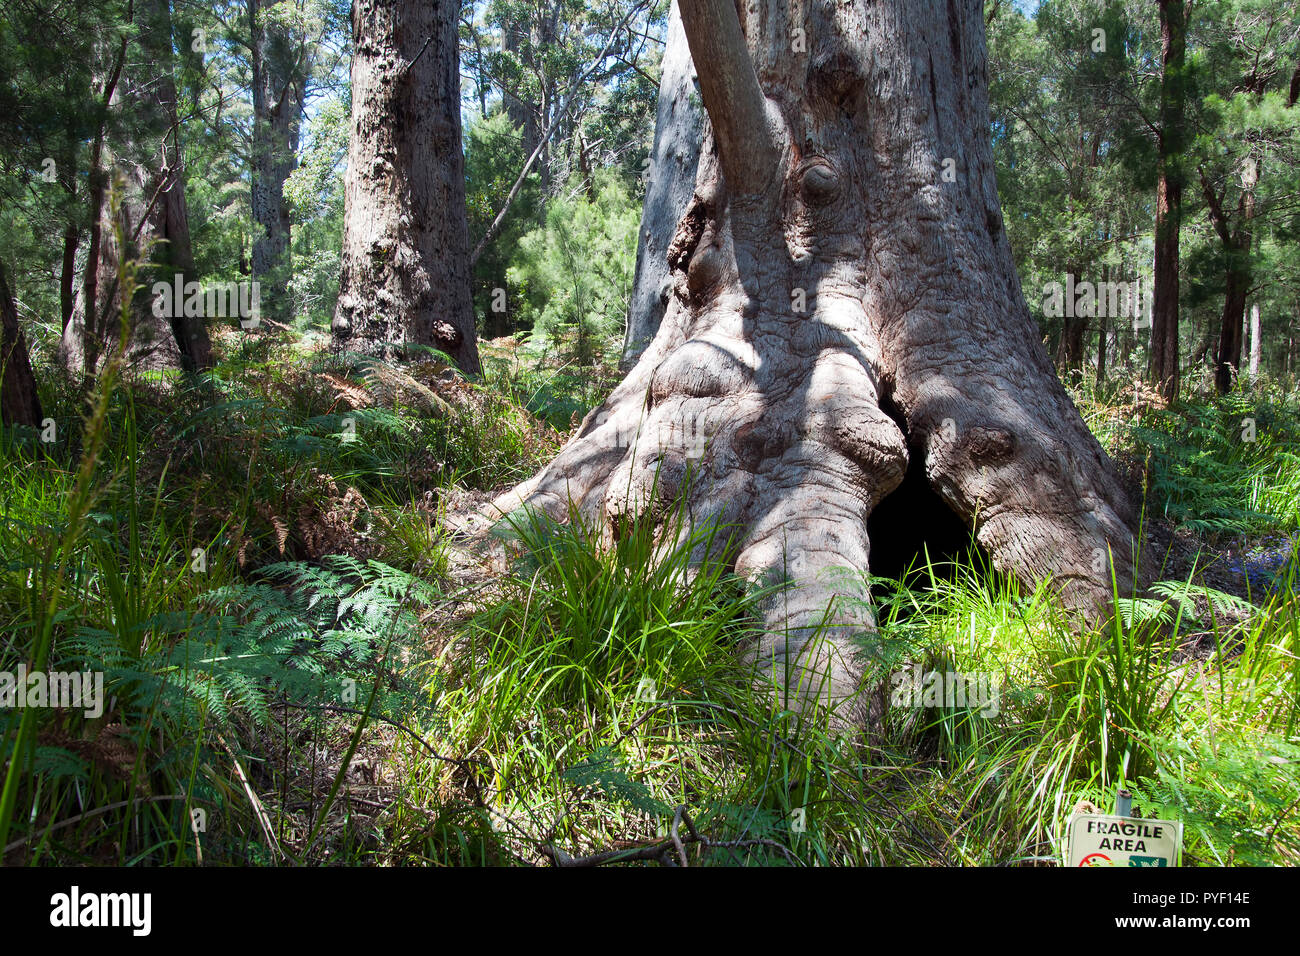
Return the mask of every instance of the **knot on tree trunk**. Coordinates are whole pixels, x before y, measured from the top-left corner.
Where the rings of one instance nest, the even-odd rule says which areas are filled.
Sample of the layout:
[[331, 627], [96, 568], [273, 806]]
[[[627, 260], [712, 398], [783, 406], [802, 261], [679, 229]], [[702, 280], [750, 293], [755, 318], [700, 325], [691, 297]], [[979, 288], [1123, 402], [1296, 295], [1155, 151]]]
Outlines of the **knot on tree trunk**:
[[1004, 429], [974, 426], [967, 433], [967, 445], [971, 458], [976, 461], [992, 461], [1008, 459], [1014, 454], [1016, 446], [1014, 436], [1008, 431]]
[[463, 343], [463, 336], [461, 332], [448, 322], [440, 320], [435, 320], [432, 327], [434, 340], [444, 351], [457, 348]]

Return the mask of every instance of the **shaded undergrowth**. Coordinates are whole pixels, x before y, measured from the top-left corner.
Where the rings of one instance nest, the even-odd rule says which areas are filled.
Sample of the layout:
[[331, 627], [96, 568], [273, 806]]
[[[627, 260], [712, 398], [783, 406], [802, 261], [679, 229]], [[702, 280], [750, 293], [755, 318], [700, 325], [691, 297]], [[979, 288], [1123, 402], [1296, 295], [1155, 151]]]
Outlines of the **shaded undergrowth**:
[[1119, 785], [1134, 791], [1140, 811], [1184, 820], [1188, 863], [1294, 863], [1300, 845], [1293, 533], [1299, 492], [1292, 403], [1277, 390], [1163, 410], [1117, 398], [1083, 405], [1095, 431], [1144, 475], [1149, 503], [1241, 585], [1169, 580], [1137, 600], [1120, 600], [1106, 627], [1082, 628], [1065, 617], [1047, 584], [1027, 593], [970, 557], [949, 564], [922, 560], [898, 578], [870, 580], [876, 629], [862, 637], [871, 682], [894, 705], [869, 737], [846, 736], [827, 712], [797, 713], [774, 702], [742, 652], [758, 635], [754, 605], [766, 592], [729, 573], [725, 528], [691, 527], [678, 512], [665, 525], [633, 524], [612, 538], [573, 513], [564, 524], [521, 512], [498, 529], [511, 564], [502, 578], [453, 583], [440, 518], [448, 492], [499, 487], [526, 475], [553, 452], [561, 435], [520, 406], [528, 402], [558, 425], [574, 422], [599, 396], [568, 388], [565, 370], [494, 366], [491, 388], [461, 380], [435, 356], [407, 366], [341, 365], [270, 339], [239, 344], [211, 376], [163, 385], [103, 383], [89, 401], [69, 385], [43, 396], [58, 428], [55, 442], [21, 429], [1, 433], [0, 668], [100, 673], [103, 710], [11, 708], [2, 712], [6, 766], [0, 825], [6, 863], [757, 864], [1041, 864], [1059, 861], [1064, 824], [1080, 800], [1108, 810]]

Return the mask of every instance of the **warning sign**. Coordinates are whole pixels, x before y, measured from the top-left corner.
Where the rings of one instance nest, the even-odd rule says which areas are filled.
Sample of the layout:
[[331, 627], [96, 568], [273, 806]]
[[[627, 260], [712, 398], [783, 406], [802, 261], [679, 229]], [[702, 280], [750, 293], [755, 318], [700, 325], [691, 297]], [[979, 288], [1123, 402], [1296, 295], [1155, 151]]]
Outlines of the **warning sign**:
[[1068, 867], [1177, 867], [1182, 837], [1182, 822], [1083, 813], [1072, 816], [1068, 829]]

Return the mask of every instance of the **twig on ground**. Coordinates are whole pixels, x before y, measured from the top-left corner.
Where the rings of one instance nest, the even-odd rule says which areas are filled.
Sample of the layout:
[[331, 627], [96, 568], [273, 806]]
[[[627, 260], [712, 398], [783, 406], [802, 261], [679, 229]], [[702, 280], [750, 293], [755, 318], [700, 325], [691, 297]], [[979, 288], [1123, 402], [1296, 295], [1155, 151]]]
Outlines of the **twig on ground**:
[[[776, 841], [762, 838], [750, 838], [726, 841], [714, 841], [700, 833], [695, 826], [685, 805], [679, 805], [675, 810], [668, 837], [640, 846], [602, 852], [582, 857], [573, 857], [554, 845], [541, 847], [557, 867], [593, 867], [615, 862], [632, 862], [640, 860], [654, 860], [668, 866], [676, 865], [689, 866], [685, 848], [686, 844], [695, 844], [707, 849], [747, 849], [758, 845], [779, 851], [791, 865], [797, 863], [797, 859], [788, 848]], [[684, 823], [688, 832], [685, 837], [680, 835], [680, 827]], [[677, 863], [671, 859], [670, 850], [676, 850]]]
[[[462, 758], [451, 757], [440, 754], [420, 735], [410, 728], [398, 721], [372, 712], [370, 718], [393, 727], [404, 732], [424, 748], [435, 759], [455, 765], [465, 773], [474, 797], [475, 805], [481, 809], [487, 809], [478, 780], [473, 770], [473, 762]], [[358, 709], [329, 704], [299, 704], [282, 701], [277, 704], [284, 707], [305, 710], [328, 711], [364, 717], [364, 712]]]

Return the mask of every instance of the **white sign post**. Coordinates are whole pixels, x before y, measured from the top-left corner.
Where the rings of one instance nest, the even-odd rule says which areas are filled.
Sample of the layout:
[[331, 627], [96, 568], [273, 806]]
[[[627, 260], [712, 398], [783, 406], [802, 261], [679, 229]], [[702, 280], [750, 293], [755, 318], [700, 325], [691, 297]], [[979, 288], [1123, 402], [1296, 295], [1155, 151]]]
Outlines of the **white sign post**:
[[1071, 818], [1068, 828], [1068, 867], [1172, 867], [1178, 865], [1182, 836], [1182, 822], [1107, 815], [1080, 813]]

